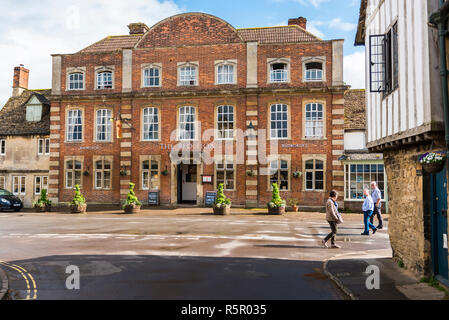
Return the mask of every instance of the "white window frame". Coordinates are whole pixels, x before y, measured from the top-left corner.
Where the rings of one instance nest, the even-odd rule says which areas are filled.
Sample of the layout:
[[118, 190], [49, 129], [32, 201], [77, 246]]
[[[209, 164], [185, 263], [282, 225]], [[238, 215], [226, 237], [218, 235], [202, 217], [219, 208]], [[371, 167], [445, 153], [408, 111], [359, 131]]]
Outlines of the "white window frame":
[[[37, 196], [41, 194], [41, 190], [45, 189], [46, 190], [48, 191], [48, 176], [35, 176], [34, 179], [34, 194]], [[39, 179], [40, 181], [38, 182], [37, 180]], [[38, 188], [39, 186], [39, 190], [38, 192]]]
[[[197, 116], [196, 112], [197, 108], [194, 106], [182, 106], [178, 108], [178, 137], [179, 141], [195, 141], [197, 138]], [[193, 121], [188, 119], [186, 121], [187, 116], [193, 117]], [[186, 126], [189, 126], [193, 129], [189, 130], [186, 130]], [[188, 138], [185, 134], [190, 132], [193, 133], [193, 138], [191, 133], [190, 135], [189, 133]], [[183, 112], [188, 110], [190, 113]]]
[[[67, 130], [66, 137], [66, 141], [69, 142], [82, 142], [83, 140], [83, 136], [84, 132], [83, 123], [84, 123], [83, 114], [84, 110], [82, 109], [69, 109], [67, 111], [66, 132]], [[81, 127], [81, 138], [77, 139], [73, 139], [74, 132], [74, 128], [77, 127]], [[81, 122], [82, 123], [70, 123], [72, 118], [73, 119], [72, 121], [79, 118]], [[72, 113], [75, 112], [79, 112], [78, 117], [73, 116]]]
[[6, 187], [6, 177], [4, 176], [0, 176], [0, 189], [5, 189]]
[[[290, 83], [291, 81], [291, 69], [290, 58], [270, 58], [268, 59], [267, 60], [267, 83], [271, 84], [275, 84]], [[282, 64], [286, 65], [282, 72], [278, 72], [275, 70], [273, 70], [273, 66], [277, 64]], [[273, 77], [273, 75], [278, 73], [283, 75], [279, 81], [276, 77]]]
[[[158, 107], [146, 107], [142, 109], [142, 141], [159, 141], [161, 140], [160, 133], [161, 135], [160, 118], [160, 108]], [[149, 137], [152, 132], [153, 136], [153, 139], [150, 139]], [[154, 121], [155, 116], [157, 116], [157, 121]], [[157, 126], [157, 130], [154, 130], [155, 126]], [[153, 130], [151, 131], [149, 130], [152, 126]], [[147, 137], [146, 139], [147, 135], [148, 134], [148, 139]], [[157, 135], [156, 139], [155, 135]], [[157, 114], [154, 113], [156, 112]], [[145, 121], [148, 120], [150, 121]]]
[[[326, 163], [325, 156], [321, 157], [306, 157], [303, 159], [304, 165], [304, 190], [307, 192], [324, 192], [326, 189]], [[317, 181], [322, 181], [316, 179], [317, 172], [323, 172], [323, 188], [321, 189], [317, 189], [316, 184]], [[310, 180], [307, 177], [308, 173], [312, 173], [312, 188], [308, 188], [306, 183]], [[307, 163], [310, 161], [314, 162], [313, 163], [313, 169], [307, 169]], [[323, 168], [321, 169], [317, 169], [317, 161], [321, 162], [323, 166]]]
[[[199, 63], [197, 62], [184, 62], [182, 63], [178, 63], [178, 86], [183, 87], [187, 87], [198, 86], [199, 84]], [[188, 75], [187, 73], [188, 70]]]
[[[66, 73], [66, 91], [84, 91], [86, 87], [86, 70], [85, 66], [80, 68], [67, 68]], [[72, 82], [71, 77], [71, 76], [75, 74], [81, 74], [82, 76], [82, 80], [77, 80], [75, 81], [79, 84], [80, 82], [82, 86], [77, 88], [71, 88], [71, 85], [74, 80]]]
[[[349, 161], [344, 163], [345, 181], [345, 201], [356, 201], [363, 202], [365, 198], [351, 198], [351, 190], [355, 189], [356, 193], [361, 193], [363, 196], [363, 191], [366, 187], [371, 190], [371, 182], [375, 181], [375, 182], [384, 184], [383, 188], [378, 188], [385, 193], [382, 202], [386, 201], [388, 187], [387, 182], [387, 177], [385, 169], [385, 164], [382, 162], [355, 162]], [[356, 167], [356, 172], [352, 172], [351, 167], [352, 166], [363, 166], [363, 177], [362, 182], [357, 182], [358, 167]], [[370, 165], [369, 179], [365, 179], [365, 174], [367, 174], [365, 170], [366, 165]], [[376, 172], [371, 172], [371, 166], [377, 166]], [[356, 181], [352, 181], [351, 174], [356, 174]], [[383, 171], [379, 173], [379, 166], [383, 166]], [[383, 176], [383, 181], [380, 181], [379, 176], [381, 173]], [[352, 183], [356, 183], [356, 188], [351, 188]], [[357, 185], [361, 183], [363, 188], [359, 189], [357, 186]]]
[[[113, 111], [110, 109], [103, 108], [105, 109], [95, 109], [95, 142], [113, 142], [113, 127], [112, 123], [113, 117]], [[100, 135], [104, 135], [106, 137], [103, 139], [101, 139]]]
[[98, 90], [102, 90], [113, 89], [113, 72], [111, 71], [100, 71], [102, 72], [97, 72], [96, 77], [96, 89]]
[[[79, 185], [82, 186], [83, 180], [83, 160], [79, 159], [71, 158], [67, 159], [65, 159], [64, 165], [65, 189], [74, 189], [76, 184], [76, 172], [79, 172], [80, 177], [79, 180]], [[68, 169], [68, 165], [70, 161], [71, 162], [73, 163], [73, 169]], [[72, 177], [71, 180], [71, 185], [69, 185], [69, 181], [68, 176], [70, 172]], [[76, 164], [77, 162], [81, 164], [81, 168], [80, 169], [76, 169]]]
[[[237, 84], [237, 60], [218, 60], [216, 61], [215, 62], [215, 85]], [[224, 74], [227, 81], [223, 81], [223, 75], [220, 75], [220, 68], [224, 68], [222, 67], [226, 67], [229, 69]], [[230, 73], [229, 70], [230, 67], [232, 67], [232, 71]]]
[[[24, 176], [13, 176], [12, 179], [12, 190], [14, 195], [26, 195], [26, 177]], [[17, 193], [15, 190], [16, 182], [17, 180]]]
[[[220, 183], [224, 183], [224, 190], [230, 192], [236, 191], [237, 173], [237, 167], [235, 161], [235, 157], [224, 157], [219, 159], [215, 159], [215, 185], [217, 189]], [[224, 177], [224, 181], [218, 181], [218, 171], [223, 172]], [[232, 189], [227, 188], [228, 184], [227, 181], [232, 181], [232, 185], [233, 185]], [[233, 172], [233, 179], [229, 179], [228, 176], [228, 172]]]
[[[141, 85], [142, 88], [153, 88], [162, 87], [162, 64], [160, 63], [156, 63], [152, 64], [143, 64], [141, 67], [142, 76]], [[147, 72], [151, 71], [149, 70], [158, 70], [159, 75], [157, 76], [147, 76]], [[146, 80], [157, 79], [158, 79], [159, 83], [158, 85], [151, 85], [150, 83], [151, 81], [146, 82], [148, 81]]]
[[0, 156], [5, 156], [6, 154], [6, 139], [0, 139]]
[[[272, 103], [269, 108], [269, 119], [270, 140], [290, 140], [290, 118], [289, 105], [284, 103]], [[287, 119], [283, 119], [278, 120], [277, 116], [280, 113], [282, 117], [285, 112]], [[288, 135], [279, 137], [279, 131], [283, 132], [285, 130]], [[282, 125], [282, 128], [277, 128], [278, 122]], [[275, 129], [272, 129], [273, 122], [276, 127]], [[272, 111], [274, 106], [276, 108], [275, 112]], [[276, 115], [276, 118], [276, 119], [273, 119], [273, 115]], [[286, 124], [286, 128], [283, 127], [284, 122]], [[282, 109], [279, 111], [279, 107]], [[284, 112], [284, 106], [286, 109]]]
[[[96, 158], [98, 159], [94, 159], [94, 189], [97, 190], [111, 190], [112, 188], [112, 162], [110, 159], [104, 158]], [[105, 178], [105, 173], [109, 173], [109, 187], [106, 187], [106, 183], [104, 183], [108, 180]], [[101, 168], [97, 168], [97, 163], [101, 161]], [[105, 165], [107, 162], [109, 165], [109, 169], [105, 169]], [[100, 179], [98, 179], [98, 174], [100, 175]], [[98, 184], [98, 180], [100, 180], [100, 184]]]
[[[161, 166], [161, 162], [159, 158], [154, 156], [142, 156], [140, 161], [141, 175], [141, 190], [160, 190]], [[144, 163], [148, 161], [149, 163], [149, 168], [144, 170]], [[153, 162], [157, 164], [157, 170], [152, 168]], [[154, 172], [157, 180], [156, 183], [152, 178]]]
[[40, 138], [42, 139], [38, 139], [38, 150], [37, 154], [41, 156], [46, 155], [50, 155], [50, 139], [48, 138]]
[[[324, 103], [318, 102], [307, 102], [304, 106], [304, 135], [305, 139], [311, 139], [309, 140], [318, 139], [325, 139], [325, 133], [326, 127], [325, 128], [326, 113], [326, 109]], [[310, 107], [310, 111], [308, 111], [309, 105]], [[320, 118], [319, 113], [322, 113]], [[321, 106], [321, 112], [319, 110]], [[316, 116], [313, 116], [315, 112]], [[309, 133], [311, 129], [312, 133]], [[321, 129], [321, 135], [319, 133]], [[310, 115], [308, 118], [308, 113]]]
[[[216, 140], [224, 141], [229, 140], [234, 140], [235, 136], [236, 124], [236, 114], [234, 105], [226, 104], [216, 106]], [[221, 123], [223, 130], [219, 129]], [[224, 109], [227, 108], [227, 112], [225, 114]], [[228, 119], [232, 116], [232, 121]], [[223, 119], [227, 117], [227, 122]], [[232, 129], [228, 128], [232, 125]], [[220, 114], [220, 108], [222, 112]], [[221, 120], [219, 119], [221, 114]], [[232, 110], [232, 112], [229, 111]]]
[[[302, 63], [303, 75], [302, 82], [306, 83], [307, 82], [312, 82], [310, 83], [317, 82], [326, 82], [326, 57], [324, 56], [318, 56], [314, 57], [303, 57], [302, 59]], [[322, 75], [321, 79], [311, 79], [309, 80], [307, 76], [308, 74], [307, 65], [311, 63], [320, 63], [322, 67], [321, 71]]]

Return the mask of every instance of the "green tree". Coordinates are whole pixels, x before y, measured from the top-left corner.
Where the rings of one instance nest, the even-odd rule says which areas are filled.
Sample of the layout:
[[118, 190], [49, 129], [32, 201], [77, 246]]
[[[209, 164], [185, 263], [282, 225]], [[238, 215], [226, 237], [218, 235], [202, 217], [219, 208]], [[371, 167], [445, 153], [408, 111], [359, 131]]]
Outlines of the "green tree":
[[217, 194], [217, 198], [215, 202], [215, 205], [218, 207], [230, 206], [231, 204], [231, 200], [225, 196], [224, 191], [224, 184], [219, 184], [218, 187]]
[[76, 206], [80, 205], [84, 205], [86, 202], [85, 197], [81, 194], [80, 187], [79, 185], [75, 185], [75, 195], [71, 203], [69, 204], [73, 205], [77, 205]]
[[123, 206], [123, 210], [126, 207], [132, 206], [134, 207], [139, 206], [143, 205], [142, 204], [138, 199], [134, 191], [135, 185], [134, 183], [130, 183], [129, 186], [129, 191], [127, 196], [127, 200], [125, 202]]
[[272, 186], [272, 199], [269, 205], [272, 208], [286, 207], [286, 201], [281, 198], [280, 195], [279, 188], [277, 183], [273, 183]]

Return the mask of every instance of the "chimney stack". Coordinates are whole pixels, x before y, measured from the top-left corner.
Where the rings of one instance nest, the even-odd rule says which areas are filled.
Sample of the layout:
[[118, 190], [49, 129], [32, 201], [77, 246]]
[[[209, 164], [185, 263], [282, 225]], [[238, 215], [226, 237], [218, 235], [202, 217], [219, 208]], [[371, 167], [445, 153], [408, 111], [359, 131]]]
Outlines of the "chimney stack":
[[290, 19], [289, 18], [288, 25], [297, 25], [306, 30], [307, 28], [307, 19], [303, 17], [301, 17], [297, 18]]
[[147, 25], [143, 23], [132, 23], [128, 25], [130, 35], [137, 35], [146, 33], [149, 29]]
[[17, 97], [21, 95], [23, 91], [28, 89], [29, 75], [29, 70], [25, 68], [23, 64], [19, 66], [14, 68], [13, 87], [13, 91], [12, 95], [13, 97]]

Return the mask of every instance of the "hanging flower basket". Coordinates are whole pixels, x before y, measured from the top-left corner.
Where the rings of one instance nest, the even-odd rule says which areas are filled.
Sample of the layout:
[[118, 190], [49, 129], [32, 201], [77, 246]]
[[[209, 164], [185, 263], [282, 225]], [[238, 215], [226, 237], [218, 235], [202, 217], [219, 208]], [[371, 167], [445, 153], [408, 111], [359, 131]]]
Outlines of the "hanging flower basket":
[[423, 168], [427, 173], [434, 174], [441, 172], [444, 168], [446, 161], [446, 153], [444, 152], [429, 152], [424, 154], [419, 158], [419, 162], [422, 164]]

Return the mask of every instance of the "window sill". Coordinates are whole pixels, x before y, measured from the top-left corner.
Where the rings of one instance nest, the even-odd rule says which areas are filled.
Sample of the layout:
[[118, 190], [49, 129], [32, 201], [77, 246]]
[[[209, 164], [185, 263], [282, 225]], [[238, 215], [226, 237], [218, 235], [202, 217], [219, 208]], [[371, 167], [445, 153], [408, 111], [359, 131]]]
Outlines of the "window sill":
[[303, 140], [308, 141], [325, 141], [329, 139], [324, 137], [320, 138], [310, 138], [304, 137]]

